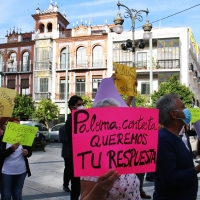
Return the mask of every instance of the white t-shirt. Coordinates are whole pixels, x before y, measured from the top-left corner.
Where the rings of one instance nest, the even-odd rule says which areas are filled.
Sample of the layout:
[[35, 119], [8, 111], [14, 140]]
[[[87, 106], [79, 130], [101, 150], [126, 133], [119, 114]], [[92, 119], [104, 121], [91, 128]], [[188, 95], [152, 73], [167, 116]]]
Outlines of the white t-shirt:
[[[27, 171], [26, 168], [26, 166], [23, 154], [22, 155], [22, 151], [23, 147], [21, 145], [14, 151], [16, 152], [14, 152], [4, 160], [4, 163], [2, 168], [2, 172], [3, 174], [14, 175], [21, 174]], [[12, 145], [7, 143], [6, 148], [6, 149], [12, 146]]]

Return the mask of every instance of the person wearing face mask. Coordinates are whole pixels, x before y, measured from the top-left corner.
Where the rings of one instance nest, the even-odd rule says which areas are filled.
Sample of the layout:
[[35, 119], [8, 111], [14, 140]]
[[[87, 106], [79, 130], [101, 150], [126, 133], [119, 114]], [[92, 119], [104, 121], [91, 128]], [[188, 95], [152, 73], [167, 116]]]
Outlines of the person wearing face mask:
[[[70, 175], [71, 184], [71, 188], [70, 199], [73, 200], [78, 200], [80, 195], [80, 177], [74, 177], [74, 173], [73, 166], [74, 165], [73, 161], [72, 142], [72, 119], [71, 114], [69, 114], [65, 124], [65, 129], [66, 135], [68, 142], [68, 151], [65, 153], [67, 154], [65, 159], [68, 164], [66, 167], [68, 169], [66, 169]], [[70, 111], [78, 109], [83, 109], [83, 101], [81, 97], [76, 95], [75, 95], [71, 97], [68, 102], [68, 106], [70, 110]]]
[[183, 126], [189, 124], [191, 119], [191, 115], [190, 110], [186, 108], [184, 104], [179, 97], [175, 94], [167, 94], [157, 100], [156, 104], [156, 108], [159, 109], [159, 117], [160, 121], [163, 126], [159, 131], [158, 140], [158, 151], [156, 167], [156, 172], [154, 173], [155, 189], [153, 196], [153, 200], [196, 200], [197, 196], [198, 186], [198, 182], [197, 175], [200, 171], [200, 165], [194, 166], [193, 159], [191, 154], [186, 147], [181, 138], [179, 134]]

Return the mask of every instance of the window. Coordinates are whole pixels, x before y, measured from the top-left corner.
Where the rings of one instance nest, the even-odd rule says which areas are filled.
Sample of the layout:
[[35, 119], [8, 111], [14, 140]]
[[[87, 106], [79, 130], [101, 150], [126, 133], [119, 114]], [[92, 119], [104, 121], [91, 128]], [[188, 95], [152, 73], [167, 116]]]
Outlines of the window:
[[47, 26], [47, 28], [48, 32], [52, 32], [52, 23], [48, 23]]
[[36, 63], [35, 68], [36, 70], [51, 69], [52, 57], [52, 48], [50, 47], [38, 47], [40, 48], [36, 48]]
[[77, 49], [76, 56], [76, 64], [78, 68], [86, 67], [86, 48], [84, 47], [80, 47]]
[[101, 46], [95, 46], [93, 49], [93, 58], [92, 56], [93, 60], [91, 61], [93, 61], [92, 66], [94, 68], [99, 68], [103, 67], [103, 50]]
[[141, 83], [141, 94], [150, 94], [150, 83]]
[[66, 69], [66, 48], [63, 48], [61, 52], [60, 59], [60, 69]]
[[85, 95], [85, 79], [83, 78], [77, 78], [76, 81], [76, 95], [80, 96]]
[[100, 78], [97, 77], [95, 78], [93, 78], [92, 81], [92, 99], [94, 99], [96, 95], [98, 89], [102, 79], [102, 77], [98, 77]]
[[114, 42], [113, 45], [113, 61], [116, 62], [127, 65], [127, 66], [131, 66], [132, 68], [132, 52], [130, 51], [122, 51], [121, 46], [121, 44], [125, 41], [120, 41], [122, 42]]
[[14, 60], [13, 61], [12, 65], [11, 63], [9, 64], [8, 65], [8, 72], [16, 72], [17, 70], [17, 66], [16, 53], [11, 53], [10, 58], [10, 59]]
[[7, 88], [14, 89], [15, 89], [15, 79], [13, 80], [8, 80], [7, 83]]
[[137, 67], [140, 68], [145, 68], [146, 70], [147, 66], [147, 53], [145, 52], [141, 52], [143, 53], [137, 53]]
[[40, 92], [48, 92], [48, 78], [40, 78]]
[[30, 94], [29, 83], [29, 79], [21, 79], [21, 94], [25, 95], [29, 95]]
[[[60, 79], [60, 94], [59, 92], [60, 96], [60, 100], [66, 99], [66, 86], [65, 88], [66, 84], [66, 80], [62, 79], [61, 81]], [[68, 96], [69, 94], [69, 82], [68, 84]]]
[[157, 49], [158, 67], [161, 68], [180, 68], [180, 62], [179, 64], [180, 55], [179, 42], [179, 38], [173, 38], [169, 39], [161, 39], [157, 41]]
[[40, 32], [40, 33], [44, 33], [44, 24], [40, 24], [39, 28]]
[[23, 54], [22, 61], [22, 66], [21, 71], [26, 72], [30, 70], [29, 67], [30, 62], [29, 53], [28, 52], [24, 52]]

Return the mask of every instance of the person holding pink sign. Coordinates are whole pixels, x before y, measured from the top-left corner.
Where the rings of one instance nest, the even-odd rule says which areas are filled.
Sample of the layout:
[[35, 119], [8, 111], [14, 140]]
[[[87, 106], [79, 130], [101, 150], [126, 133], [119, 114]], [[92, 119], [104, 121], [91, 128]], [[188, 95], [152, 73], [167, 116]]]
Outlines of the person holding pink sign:
[[198, 186], [198, 182], [197, 175], [200, 171], [200, 165], [194, 166], [193, 158], [191, 153], [184, 143], [179, 135], [179, 133], [185, 125], [189, 125], [191, 118], [191, 114], [189, 109], [187, 109], [181, 99], [175, 94], [167, 94], [160, 98], [156, 103], [156, 108], [159, 109], [159, 117], [160, 121], [163, 126], [159, 131], [158, 142], [158, 154], [157, 159], [156, 172], [154, 173], [155, 189], [153, 196], [153, 200], [196, 200], [197, 196]]
[[[99, 177], [95, 176], [85, 177], [81, 177], [81, 200], [111, 200], [115, 199], [136, 200], [141, 200], [140, 193], [140, 182], [136, 174], [124, 174], [120, 175], [116, 170], [109, 170], [108, 172]], [[96, 102], [93, 106], [93, 108], [102, 107], [117, 107], [121, 105], [115, 100], [111, 98], [107, 98]]]

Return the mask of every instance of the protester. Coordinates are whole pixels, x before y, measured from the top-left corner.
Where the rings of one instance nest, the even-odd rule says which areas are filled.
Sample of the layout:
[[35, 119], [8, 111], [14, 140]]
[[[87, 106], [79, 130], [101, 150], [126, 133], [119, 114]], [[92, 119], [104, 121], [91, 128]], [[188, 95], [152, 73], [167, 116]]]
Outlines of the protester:
[[[2, 142], [3, 136], [3, 134], [0, 138], [0, 158], [1, 180], [1, 199], [4, 200], [10, 200], [12, 196], [12, 200], [22, 200], [22, 190], [24, 183], [24, 182], [26, 175], [31, 176], [27, 157], [31, 157], [32, 153], [31, 147], [26, 146], [22, 146], [18, 143], [12, 144]], [[10, 118], [8, 122], [18, 123], [19, 125], [19, 120], [14, 118]]]
[[[69, 172], [71, 181], [71, 191], [70, 196], [71, 200], [78, 200], [80, 195], [80, 177], [74, 177], [74, 171], [73, 166], [74, 166], [72, 153], [72, 119], [71, 114], [70, 114], [65, 124], [65, 131], [67, 135], [69, 142], [68, 154], [66, 160], [68, 164], [67, 165], [67, 171]], [[83, 102], [82, 98], [76, 95], [73, 95], [68, 102], [68, 106], [71, 111], [73, 110], [85, 108], [83, 106]]]
[[70, 175], [68, 169], [67, 171], [67, 166], [69, 165], [68, 161], [67, 157], [68, 159], [69, 147], [69, 141], [66, 134], [65, 129], [65, 125], [64, 125], [59, 128], [59, 137], [60, 141], [62, 144], [61, 158], [62, 157], [63, 157], [65, 165], [63, 176], [63, 190], [67, 192], [71, 192], [71, 190], [69, 188]]
[[[137, 174], [126, 174], [120, 175], [117, 171], [113, 170], [109, 170], [108, 172], [103, 175], [99, 177], [94, 176], [86, 177], [81, 177], [81, 200], [105, 200], [103, 199], [112, 200], [116, 199], [133, 200], [141, 200], [139, 189], [140, 182], [136, 175]], [[119, 104], [116, 100], [109, 98], [97, 102], [92, 106], [95, 107], [115, 107], [119, 106]]]
[[158, 142], [158, 150], [156, 170], [154, 174], [155, 190], [153, 196], [153, 200], [196, 200], [197, 196], [198, 186], [198, 182], [197, 175], [200, 171], [200, 164], [194, 167], [193, 158], [180, 137], [179, 138], [179, 133], [184, 125], [188, 125], [191, 119], [191, 115], [190, 110], [186, 108], [184, 104], [179, 97], [175, 94], [167, 94], [162, 97], [156, 102], [156, 106], [159, 110], [159, 117], [160, 121], [163, 126], [159, 131]]
[[35, 151], [36, 149], [37, 144], [41, 145], [44, 153], [45, 152], [46, 152], [45, 148], [46, 144], [46, 140], [45, 142], [46, 138], [45, 135], [39, 132], [39, 129], [34, 140], [34, 145], [33, 146], [35, 147], [33, 147]]

